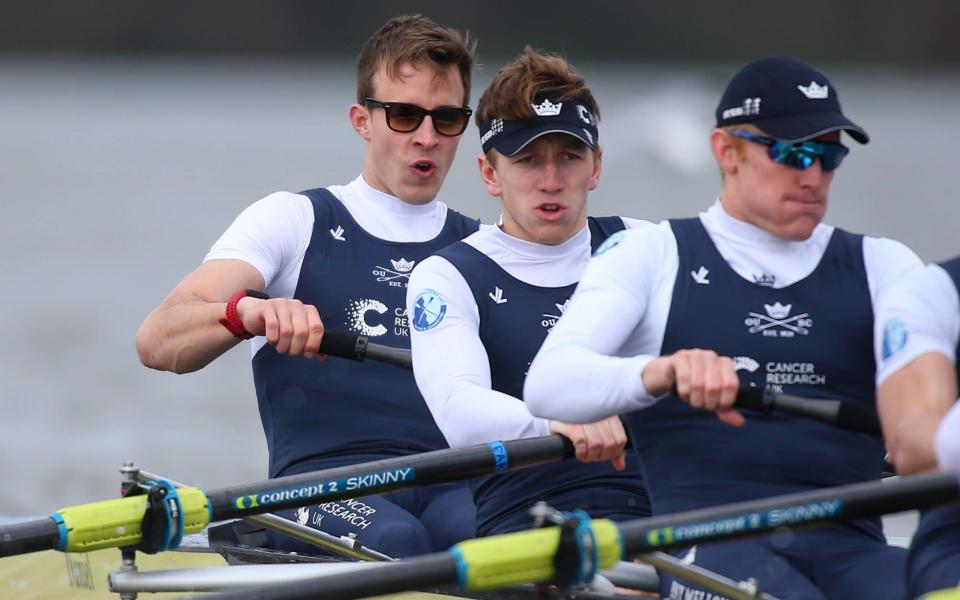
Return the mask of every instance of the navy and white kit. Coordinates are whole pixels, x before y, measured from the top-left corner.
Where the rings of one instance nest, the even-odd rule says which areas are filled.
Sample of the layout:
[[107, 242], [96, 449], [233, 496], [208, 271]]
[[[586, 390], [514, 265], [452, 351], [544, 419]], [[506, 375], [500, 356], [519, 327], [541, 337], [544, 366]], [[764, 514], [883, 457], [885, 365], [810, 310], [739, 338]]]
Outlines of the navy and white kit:
[[[725, 425], [711, 413], [693, 409], [675, 397], [652, 398], [643, 387], [641, 371], [654, 357], [686, 348], [708, 348], [733, 358], [743, 385], [764, 386], [799, 396], [836, 398], [874, 405], [873, 308], [892, 283], [920, 261], [908, 248], [891, 240], [861, 237], [821, 223], [805, 241], [785, 241], [727, 214], [719, 201], [698, 218], [672, 221], [631, 230], [610, 239], [589, 265], [565, 314], [532, 364], [525, 391], [533, 414], [580, 423], [611, 414], [627, 414], [655, 515], [879, 478], [885, 453], [881, 439], [786, 415], [747, 414], [747, 425], [741, 429]], [[786, 598], [902, 598], [904, 550], [887, 546], [877, 520], [823, 530], [695, 547], [681, 553], [697, 564], [737, 580], [756, 577], [766, 593]], [[664, 575], [662, 595], [681, 599], [697, 588]]]
[[[385, 346], [409, 347], [408, 321], [404, 304], [407, 283], [412, 267], [432, 253], [475, 232], [480, 224], [453, 211], [438, 201], [414, 206], [370, 188], [360, 177], [348, 185], [311, 190], [298, 194], [276, 193], [248, 207], [214, 246], [206, 260], [228, 258], [246, 260], [262, 273], [270, 296], [294, 298], [316, 306], [327, 330], [365, 335]], [[368, 361], [360, 363], [332, 358], [322, 362], [279, 354], [260, 337], [253, 340], [253, 369], [259, 407], [269, 452], [270, 478], [438, 449], [447, 447], [409, 372], [394, 366]], [[410, 556], [443, 549], [474, 534], [475, 509], [466, 484], [450, 484], [317, 505], [280, 514], [337, 536], [354, 533], [363, 544], [392, 556]], [[316, 554], [313, 546], [274, 535], [270, 542], [279, 549]]]
[[[887, 378], [923, 354], [934, 352], [947, 357], [958, 367], [958, 346], [960, 335], [960, 257], [940, 264], [932, 264], [912, 272], [895, 288], [891, 299], [878, 314], [876, 335], [879, 341], [877, 356], [878, 365], [877, 386], [881, 385]], [[960, 505], [953, 504], [924, 511], [912, 540], [907, 567], [907, 581], [909, 597], [914, 598], [931, 591], [954, 587], [960, 583]], [[960, 474], [960, 403], [956, 403], [937, 430], [935, 444], [938, 464], [943, 471]]]
[[[416, 379], [437, 422], [452, 447], [549, 434], [549, 421], [531, 416], [522, 400], [523, 384], [530, 361], [560, 316], [592, 251], [609, 235], [639, 221], [614, 217], [588, 219], [588, 225], [566, 242], [551, 246], [516, 239], [492, 225], [429, 258], [414, 270], [408, 294], [408, 312], [413, 319], [412, 344]], [[528, 528], [534, 523], [527, 510], [540, 499], [560, 510], [584, 509], [594, 517], [624, 520], [649, 515], [649, 504], [635, 460], [631, 453], [626, 471], [616, 472], [608, 461], [597, 463], [564, 462], [473, 480], [478, 535], [490, 535]]]

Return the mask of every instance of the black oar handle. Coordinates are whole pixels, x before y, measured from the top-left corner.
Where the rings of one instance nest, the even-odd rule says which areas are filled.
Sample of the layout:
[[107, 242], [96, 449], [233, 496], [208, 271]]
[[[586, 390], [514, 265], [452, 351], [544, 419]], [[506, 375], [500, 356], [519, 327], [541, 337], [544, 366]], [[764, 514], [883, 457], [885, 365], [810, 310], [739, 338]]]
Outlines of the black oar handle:
[[322, 354], [358, 361], [368, 359], [395, 365], [403, 368], [412, 369], [411, 350], [391, 347], [369, 342], [368, 336], [357, 336], [339, 332], [325, 331], [320, 344], [319, 350]]
[[877, 413], [869, 408], [853, 403], [837, 400], [813, 399], [778, 393], [766, 388], [741, 388], [738, 392], [735, 407], [764, 412], [779, 411], [805, 417], [833, 425], [842, 429], [881, 436], [881, 429]]

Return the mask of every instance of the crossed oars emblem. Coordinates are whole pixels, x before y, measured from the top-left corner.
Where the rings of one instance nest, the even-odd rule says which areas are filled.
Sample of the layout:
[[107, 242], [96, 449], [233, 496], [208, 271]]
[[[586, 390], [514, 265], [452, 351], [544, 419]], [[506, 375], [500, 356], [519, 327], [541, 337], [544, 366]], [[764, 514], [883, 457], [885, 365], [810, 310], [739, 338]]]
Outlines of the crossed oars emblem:
[[792, 305], [783, 306], [778, 304], [772, 305], [763, 305], [771, 315], [762, 314], [755, 312], [749, 312], [748, 316], [753, 317], [761, 322], [751, 326], [748, 330], [751, 334], [765, 330], [775, 326], [780, 326], [799, 334], [806, 335], [809, 333], [809, 329], [798, 322], [808, 317], [810, 313], [803, 313], [787, 318], [787, 316]]

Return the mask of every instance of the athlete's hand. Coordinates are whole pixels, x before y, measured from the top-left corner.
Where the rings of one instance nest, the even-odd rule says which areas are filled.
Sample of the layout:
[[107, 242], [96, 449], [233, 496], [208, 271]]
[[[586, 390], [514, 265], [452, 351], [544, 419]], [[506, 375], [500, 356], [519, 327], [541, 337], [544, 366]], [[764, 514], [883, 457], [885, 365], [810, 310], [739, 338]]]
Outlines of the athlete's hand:
[[315, 305], [305, 305], [298, 299], [276, 298], [263, 300], [247, 296], [241, 299], [237, 306], [238, 315], [246, 330], [254, 335], [264, 335], [267, 340], [279, 353], [310, 358], [316, 357], [323, 359], [327, 355], [317, 354], [324, 330], [323, 324]]
[[717, 355], [713, 350], [692, 349], [679, 351], [671, 355], [657, 358], [647, 364], [641, 376], [645, 387], [650, 395], [657, 396], [669, 393], [675, 388], [679, 397], [694, 407], [716, 412], [718, 417], [727, 424], [740, 427], [745, 423], [745, 419], [741, 413], [733, 408], [736, 399], [739, 383], [731, 358]]
[[565, 423], [557, 421], [550, 421], [549, 426], [550, 433], [557, 433], [570, 439], [576, 449], [576, 458], [583, 462], [599, 462], [610, 460], [614, 468], [619, 471], [626, 468], [625, 448], [627, 441], [627, 436], [619, 416], [613, 416], [594, 423], [582, 425]]

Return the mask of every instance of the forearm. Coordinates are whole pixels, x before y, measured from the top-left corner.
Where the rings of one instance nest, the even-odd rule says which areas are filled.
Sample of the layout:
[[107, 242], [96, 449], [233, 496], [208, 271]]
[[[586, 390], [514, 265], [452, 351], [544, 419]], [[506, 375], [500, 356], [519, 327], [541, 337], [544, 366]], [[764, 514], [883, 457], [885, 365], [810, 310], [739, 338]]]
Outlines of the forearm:
[[938, 466], [943, 471], [955, 474], [960, 474], [960, 403], [956, 403], [941, 422], [935, 436], [935, 449]]
[[934, 437], [937, 427], [954, 402], [956, 394], [956, 381], [951, 360], [935, 351], [920, 356], [886, 379], [878, 390], [878, 407], [887, 448], [899, 474], [910, 474], [936, 469], [937, 463], [934, 448]]
[[484, 443], [496, 440], [506, 440], [536, 437], [549, 434], [549, 421], [531, 415], [524, 403], [516, 398], [475, 384], [465, 382], [451, 387], [448, 397], [438, 402], [428, 403], [438, 425], [451, 447], [460, 447]]
[[139, 359], [145, 366], [155, 369], [183, 373], [197, 371], [237, 344], [238, 340], [218, 322], [224, 316], [226, 303], [196, 300], [170, 305], [161, 305], [150, 314], [138, 330], [136, 343]]
[[640, 356], [625, 358], [604, 355], [578, 344], [550, 344], [542, 349], [531, 365], [524, 389], [524, 397], [531, 413], [537, 416], [570, 423], [591, 423], [613, 415], [623, 414], [647, 407], [656, 400], [645, 390], [641, 377], [644, 369], [654, 356]]

